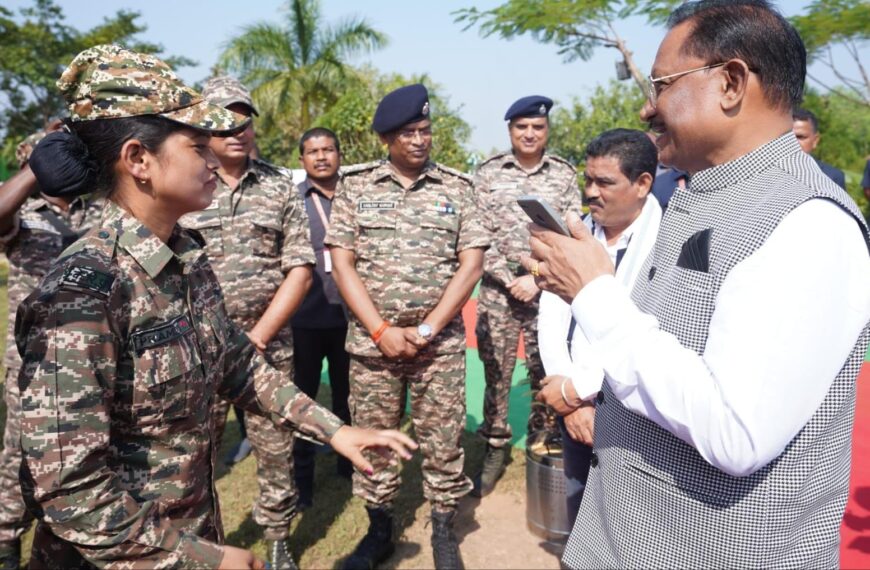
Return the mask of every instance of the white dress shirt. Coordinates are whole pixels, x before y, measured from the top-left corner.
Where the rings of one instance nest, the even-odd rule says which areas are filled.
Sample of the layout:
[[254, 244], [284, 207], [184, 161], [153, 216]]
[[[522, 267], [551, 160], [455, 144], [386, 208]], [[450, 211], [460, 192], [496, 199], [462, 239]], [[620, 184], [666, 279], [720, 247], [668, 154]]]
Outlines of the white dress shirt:
[[[570, 378], [578, 394], [585, 400], [596, 396], [604, 376], [602, 365], [579, 327], [575, 327], [569, 355], [567, 340], [572, 318], [570, 305], [554, 294], [544, 291], [540, 296], [538, 320], [538, 336], [539, 352], [547, 375], [562, 375]], [[630, 289], [653, 246], [657, 235], [662, 215], [661, 207], [655, 197], [649, 194], [640, 215], [623, 232], [614, 245], [608, 245], [603, 227], [592, 222], [590, 215], [583, 220], [594, 236], [607, 250], [615, 266], [619, 249], [627, 249], [616, 272], [617, 279]]]
[[[659, 329], [656, 318], [641, 312], [629, 297], [630, 290], [612, 276], [601, 276], [590, 283], [573, 299], [572, 312], [603, 368], [613, 393], [627, 408], [646, 417], [694, 447], [712, 465], [734, 476], [749, 475], [777, 457], [816, 411], [870, 318], [870, 259], [862, 233], [852, 217], [828, 200], [809, 200], [788, 214], [760, 248], [732, 269], [719, 289], [703, 355], [683, 347], [674, 336]], [[584, 378], [588, 385], [577, 392], [586, 395], [601, 388], [592, 377]]]

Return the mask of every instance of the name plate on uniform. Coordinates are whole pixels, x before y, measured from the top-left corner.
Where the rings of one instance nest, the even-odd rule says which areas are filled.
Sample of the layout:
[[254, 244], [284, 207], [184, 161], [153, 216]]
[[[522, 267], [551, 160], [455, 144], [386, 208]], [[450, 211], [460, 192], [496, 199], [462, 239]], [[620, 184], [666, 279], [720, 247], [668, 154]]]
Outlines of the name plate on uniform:
[[360, 201], [358, 204], [358, 211], [361, 212], [365, 211], [392, 210], [396, 208], [396, 201]]
[[181, 315], [169, 321], [148, 329], [137, 331], [131, 335], [130, 342], [135, 352], [140, 353], [147, 349], [154, 348], [168, 343], [193, 331], [193, 328], [189, 318], [185, 315]]

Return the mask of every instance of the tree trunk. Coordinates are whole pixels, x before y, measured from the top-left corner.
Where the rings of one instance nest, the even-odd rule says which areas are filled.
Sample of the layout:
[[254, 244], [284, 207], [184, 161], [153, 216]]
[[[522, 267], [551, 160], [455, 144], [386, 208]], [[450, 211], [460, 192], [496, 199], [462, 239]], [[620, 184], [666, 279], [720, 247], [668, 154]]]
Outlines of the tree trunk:
[[632, 52], [628, 49], [625, 43], [621, 38], [617, 36], [615, 41], [616, 47], [622, 55], [632, 77], [642, 93], [646, 96], [647, 94], [647, 79], [641, 72], [633, 60]]

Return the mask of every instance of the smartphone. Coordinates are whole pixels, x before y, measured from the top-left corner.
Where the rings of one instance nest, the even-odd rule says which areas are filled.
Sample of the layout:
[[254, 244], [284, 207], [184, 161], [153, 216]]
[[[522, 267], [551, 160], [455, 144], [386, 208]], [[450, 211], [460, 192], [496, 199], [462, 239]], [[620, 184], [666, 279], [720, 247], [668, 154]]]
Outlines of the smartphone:
[[552, 207], [542, 197], [531, 195], [523, 195], [516, 200], [518, 204], [533, 222], [551, 231], [559, 233], [566, 236], [571, 236], [565, 223]]

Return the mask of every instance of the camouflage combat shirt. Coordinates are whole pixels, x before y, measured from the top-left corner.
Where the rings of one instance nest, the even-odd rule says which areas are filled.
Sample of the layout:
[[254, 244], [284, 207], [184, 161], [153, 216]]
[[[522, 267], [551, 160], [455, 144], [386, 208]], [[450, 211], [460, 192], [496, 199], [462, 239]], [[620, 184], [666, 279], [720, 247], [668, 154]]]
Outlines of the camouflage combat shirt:
[[531, 221], [515, 201], [522, 195], [536, 195], [542, 197], [563, 217], [570, 211], [581, 213], [582, 199], [577, 182], [576, 168], [563, 159], [545, 153], [542, 160], [531, 172], [524, 170], [511, 152], [495, 155], [480, 165], [474, 177], [475, 188], [479, 194], [484, 222], [491, 235], [492, 247], [486, 252], [484, 266], [485, 273], [505, 286], [521, 273], [520, 257], [530, 254], [528, 225]]
[[167, 245], [132, 216], [110, 201], [105, 207], [102, 224], [66, 250], [37, 289], [19, 306], [15, 335], [23, 360], [20, 383], [22, 412], [22, 485], [26, 501], [59, 540], [58, 552], [71, 543], [91, 563], [101, 567], [217, 567], [223, 554], [216, 543], [223, 540], [214, 481], [215, 451], [210, 416], [215, 392], [252, 412], [264, 414], [323, 442], [331, 438], [342, 422], [318, 406], [257, 355], [246, 336], [227, 316], [220, 289], [196, 234], [176, 227]]
[[[449, 281], [459, 267], [458, 253], [466, 249], [489, 247], [489, 238], [481, 220], [475, 194], [470, 179], [458, 172], [430, 161], [408, 190], [402, 187], [388, 162], [380, 161], [347, 169], [340, 180], [334, 200], [326, 244], [350, 250], [355, 253], [357, 271], [382, 318], [397, 326], [416, 326], [434, 309]], [[435, 354], [455, 353], [466, 350], [462, 314], [458, 314], [430, 344]], [[365, 356], [381, 356], [379, 350], [360, 321], [354, 317], [349, 324], [346, 347], [349, 353]]]
[[[276, 168], [262, 161], [253, 160], [233, 191], [220, 177], [211, 205], [207, 209], [184, 216], [179, 223], [185, 227], [198, 230], [205, 239], [208, 257], [222, 287], [228, 314], [245, 332], [251, 330], [263, 315], [288, 272], [294, 267], [309, 264], [313, 266], [316, 260], [309, 233], [309, 221], [304, 205], [291, 179]], [[289, 325], [281, 328], [266, 349], [271, 361], [281, 361], [292, 357], [292, 333]]]
[[15, 312], [18, 306], [36, 287], [57, 257], [80, 236], [99, 222], [103, 204], [103, 199], [85, 200], [79, 197], [72, 201], [66, 211], [42, 198], [28, 198], [15, 215], [12, 228], [6, 235], [0, 236], [0, 252], [5, 253], [9, 262], [9, 271], [7, 283], [8, 314], [14, 316], [8, 320], [8, 327], [4, 365], [7, 370], [20, 368], [20, 361], [14, 337]]

